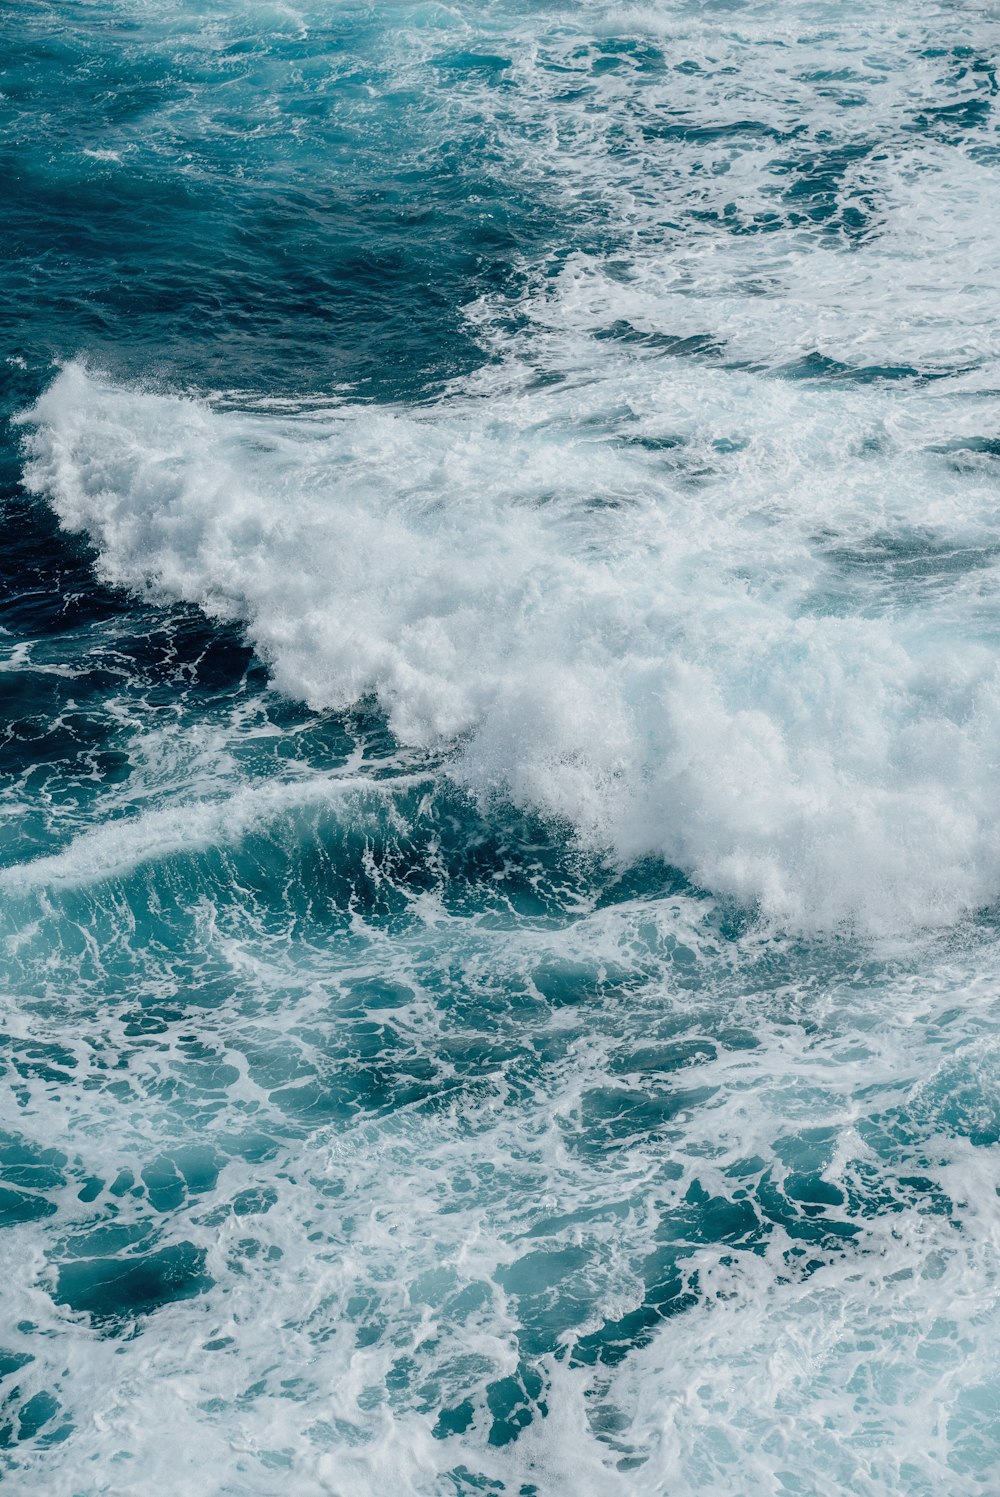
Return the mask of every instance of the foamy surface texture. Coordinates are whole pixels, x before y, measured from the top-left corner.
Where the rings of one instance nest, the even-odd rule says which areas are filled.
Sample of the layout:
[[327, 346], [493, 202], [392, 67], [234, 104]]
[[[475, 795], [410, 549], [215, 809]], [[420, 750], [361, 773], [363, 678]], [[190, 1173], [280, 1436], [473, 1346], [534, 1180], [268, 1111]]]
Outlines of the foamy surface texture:
[[991, 1494], [1000, 1486], [1000, 143], [997, 138], [1000, 13], [984, 4], [876, 3], [204, 5], [59, 0], [10, 14], [0, 86], [5, 223], [0, 793], [0, 942], [5, 974], [0, 1196], [7, 1278], [0, 1317], [0, 1471], [29, 1497], [305, 1497], [665, 1494]]

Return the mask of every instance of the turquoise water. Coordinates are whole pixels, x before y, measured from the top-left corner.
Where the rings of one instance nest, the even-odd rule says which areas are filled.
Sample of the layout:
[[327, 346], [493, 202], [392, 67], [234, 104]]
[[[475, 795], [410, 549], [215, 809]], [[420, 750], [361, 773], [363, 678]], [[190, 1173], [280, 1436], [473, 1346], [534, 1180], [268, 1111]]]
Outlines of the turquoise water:
[[0, 1190], [6, 1284], [0, 1314], [0, 1467], [12, 1490], [51, 1497], [283, 1494], [992, 1494], [1000, 1484], [1000, 656], [1000, 201], [996, 8], [940, 3], [314, 5], [59, 0], [0, 11], [2, 418], [0, 929], [4, 1002]]

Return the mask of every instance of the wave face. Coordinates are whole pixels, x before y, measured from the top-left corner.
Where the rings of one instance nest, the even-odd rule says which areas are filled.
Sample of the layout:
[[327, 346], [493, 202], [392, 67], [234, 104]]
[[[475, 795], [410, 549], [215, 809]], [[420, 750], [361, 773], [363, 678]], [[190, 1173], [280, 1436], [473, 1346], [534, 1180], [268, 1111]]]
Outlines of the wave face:
[[5, 1001], [0, 1189], [8, 1281], [0, 1323], [0, 1470], [32, 1494], [408, 1494], [991, 1493], [1000, 1470], [998, 1277], [1000, 764], [1000, 201], [996, 8], [936, 3], [313, 5], [58, 0], [9, 17], [0, 103], [5, 172], [3, 543], [0, 931]]

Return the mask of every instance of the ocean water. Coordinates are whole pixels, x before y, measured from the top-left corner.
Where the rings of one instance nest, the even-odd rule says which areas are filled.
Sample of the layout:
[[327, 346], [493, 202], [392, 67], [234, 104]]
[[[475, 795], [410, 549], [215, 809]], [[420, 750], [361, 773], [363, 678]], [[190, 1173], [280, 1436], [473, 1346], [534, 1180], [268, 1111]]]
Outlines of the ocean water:
[[969, 0], [730, 0], [303, 3], [233, 0], [8, 0], [0, 12], [0, 290], [2, 411], [0, 956], [2, 960], [0, 1470], [24, 1497], [403, 1497], [997, 1493], [1000, 1463], [1000, 10]]

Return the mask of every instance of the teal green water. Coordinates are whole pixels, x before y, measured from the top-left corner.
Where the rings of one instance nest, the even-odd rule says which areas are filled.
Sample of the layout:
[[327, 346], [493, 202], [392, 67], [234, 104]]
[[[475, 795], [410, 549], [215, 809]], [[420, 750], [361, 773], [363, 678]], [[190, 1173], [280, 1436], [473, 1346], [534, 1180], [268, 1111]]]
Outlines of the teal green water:
[[314, 1494], [985, 1493], [998, 1482], [1000, 733], [997, 489], [1000, 268], [995, 14], [978, 4], [351, 5], [60, 3], [0, 12], [3, 342], [0, 917], [4, 1001], [0, 1197], [7, 1284], [0, 1316], [0, 1469], [13, 1490], [41, 1494]]

